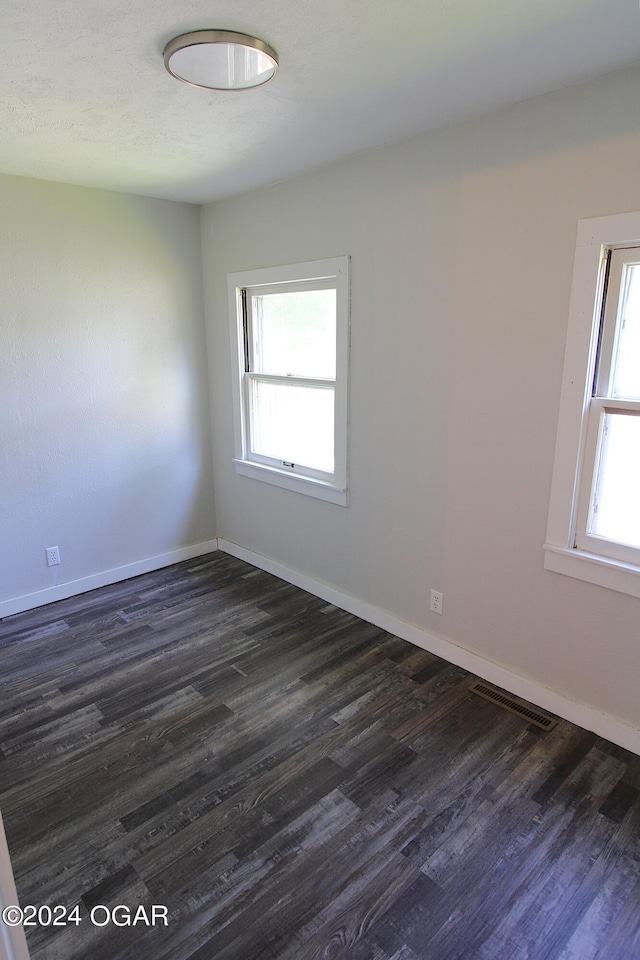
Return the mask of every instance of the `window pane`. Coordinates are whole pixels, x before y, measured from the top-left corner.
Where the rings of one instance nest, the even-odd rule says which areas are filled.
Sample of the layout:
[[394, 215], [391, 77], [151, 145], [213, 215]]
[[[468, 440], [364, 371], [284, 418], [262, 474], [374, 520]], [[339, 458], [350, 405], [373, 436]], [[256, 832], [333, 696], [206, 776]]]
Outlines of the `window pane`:
[[290, 384], [277, 384], [250, 380], [251, 451], [260, 455], [331, 473], [334, 471], [334, 389]]
[[336, 293], [335, 289], [268, 294], [252, 297], [252, 313], [254, 320], [254, 371], [269, 374], [334, 379], [336, 375]]
[[640, 264], [629, 264], [626, 269], [623, 290], [623, 299], [615, 346], [614, 363], [612, 382], [612, 396], [622, 398], [635, 399], [640, 398]]
[[590, 533], [620, 543], [640, 547], [640, 499], [638, 495], [640, 488], [640, 416], [606, 413], [604, 417], [604, 431], [596, 484], [596, 493]]

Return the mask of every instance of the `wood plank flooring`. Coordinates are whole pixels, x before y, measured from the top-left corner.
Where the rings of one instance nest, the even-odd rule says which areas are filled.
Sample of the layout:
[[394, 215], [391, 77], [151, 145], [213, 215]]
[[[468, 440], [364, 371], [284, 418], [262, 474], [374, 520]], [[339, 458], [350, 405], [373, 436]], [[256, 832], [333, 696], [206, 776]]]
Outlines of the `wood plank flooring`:
[[[27, 930], [32, 960], [483, 960], [637, 960], [640, 956], [640, 758], [564, 721], [547, 734], [469, 692], [471, 675], [241, 561], [218, 553], [0, 621], [0, 800], [21, 904], [78, 907], [79, 924]], [[114, 905], [150, 910], [153, 904], [167, 907], [168, 925], [96, 926]]]

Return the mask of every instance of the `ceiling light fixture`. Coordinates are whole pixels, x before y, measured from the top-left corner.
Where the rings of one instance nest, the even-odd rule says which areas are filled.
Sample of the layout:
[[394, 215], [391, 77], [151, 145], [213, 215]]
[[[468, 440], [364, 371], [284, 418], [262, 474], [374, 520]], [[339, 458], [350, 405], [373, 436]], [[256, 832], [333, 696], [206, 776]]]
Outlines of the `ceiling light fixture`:
[[258, 39], [238, 32], [213, 29], [206, 29], [185, 33], [170, 40], [164, 48], [164, 64], [169, 73], [177, 79], [189, 84], [207, 89], [222, 90], [239, 90], [258, 86], [266, 83], [274, 77], [278, 66], [278, 59], [274, 50], [266, 43]]

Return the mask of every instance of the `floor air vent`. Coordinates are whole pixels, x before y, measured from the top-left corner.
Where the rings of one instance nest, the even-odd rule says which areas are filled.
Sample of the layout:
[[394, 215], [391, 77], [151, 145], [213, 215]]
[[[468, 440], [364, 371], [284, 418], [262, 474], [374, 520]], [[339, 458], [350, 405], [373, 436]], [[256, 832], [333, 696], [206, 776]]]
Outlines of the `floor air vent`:
[[546, 731], [553, 729], [558, 721], [554, 718], [534, 709], [527, 703], [503, 692], [482, 681], [476, 681], [471, 685], [470, 690], [478, 695], [523, 718]]

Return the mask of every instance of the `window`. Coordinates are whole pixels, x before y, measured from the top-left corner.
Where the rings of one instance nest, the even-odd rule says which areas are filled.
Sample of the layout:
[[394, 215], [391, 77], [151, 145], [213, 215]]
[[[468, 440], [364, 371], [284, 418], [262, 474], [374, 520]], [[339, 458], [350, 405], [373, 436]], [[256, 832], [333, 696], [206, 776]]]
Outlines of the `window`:
[[609, 250], [606, 259], [603, 305], [599, 332], [592, 392], [589, 408], [585, 450], [585, 462], [580, 493], [576, 539], [576, 546], [597, 553], [602, 553], [638, 564], [640, 556], [640, 246], [635, 248]]
[[233, 344], [237, 374], [234, 379], [235, 464], [237, 473], [343, 505], [347, 503], [347, 377], [349, 330], [349, 258], [339, 258], [258, 270], [229, 275], [228, 282]]
[[564, 374], [545, 558], [547, 568], [640, 597], [640, 213], [581, 221], [579, 226]]

